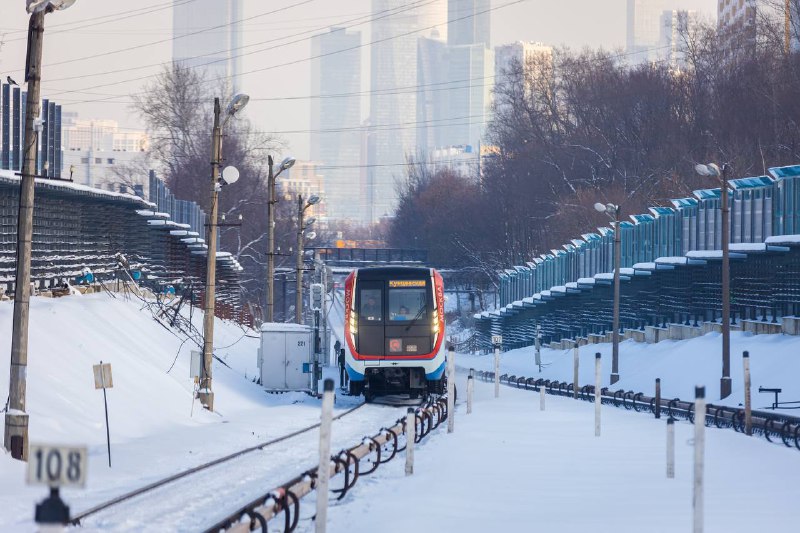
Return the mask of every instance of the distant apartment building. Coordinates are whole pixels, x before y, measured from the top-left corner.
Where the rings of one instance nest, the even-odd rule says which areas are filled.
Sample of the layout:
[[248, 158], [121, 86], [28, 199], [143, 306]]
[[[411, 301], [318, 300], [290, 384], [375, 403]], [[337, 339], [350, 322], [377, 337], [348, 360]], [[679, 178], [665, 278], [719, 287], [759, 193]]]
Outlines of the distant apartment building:
[[[0, 169], [21, 171], [24, 157], [25, 111], [27, 100], [27, 92], [16, 86], [4, 83], [0, 85]], [[34, 172], [38, 177], [60, 177], [63, 163], [62, 138], [62, 106], [46, 98], [41, 101], [39, 118], [41, 123], [37, 141], [37, 155]]]
[[277, 182], [279, 188], [278, 194], [284, 201], [297, 203], [297, 194], [303, 195], [304, 202], [314, 194], [320, 197], [320, 202], [308, 208], [306, 216], [315, 216], [322, 226], [328, 219], [327, 207], [328, 203], [326, 192], [324, 188], [324, 176], [318, 171], [319, 163], [312, 161], [302, 161], [298, 160], [292, 167], [283, 172]]
[[312, 95], [320, 95], [311, 100], [311, 123], [310, 146], [311, 159], [321, 165], [327, 206], [327, 214], [330, 219], [366, 222], [369, 214], [360, 200], [364, 195], [365, 184], [362, 179], [360, 165], [362, 135], [360, 130], [361, 118], [361, 32], [347, 32], [344, 28], [331, 28], [328, 32], [311, 37], [313, 59], [311, 67]]
[[132, 192], [145, 195], [149, 186], [149, 175], [143, 170], [137, 169], [136, 163], [143, 161], [148, 144], [146, 132], [136, 130], [121, 130], [115, 120], [105, 120], [79, 119], [77, 113], [64, 113], [62, 141], [64, 152], [64, 164], [63, 173], [77, 183], [93, 187], [122, 192]]
[[173, 7], [173, 25], [172, 56], [173, 62], [202, 72], [210, 87], [223, 87], [225, 92], [238, 93], [241, 88], [241, 66], [240, 59], [243, 33], [241, 23], [243, 16], [243, 0], [194, 0], [190, 2], [176, 2]]
[[697, 24], [699, 15], [696, 11], [678, 10], [666, 10], [662, 13], [661, 20], [661, 37], [660, 42], [661, 48], [660, 55], [666, 59], [669, 65], [673, 70], [678, 71], [685, 70], [687, 67], [686, 55], [687, 51], [687, 37], [691, 28]]
[[372, 0], [372, 14], [382, 13], [389, 16], [376, 17], [371, 24], [371, 38], [374, 43], [371, 47], [370, 114], [369, 122], [367, 190], [369, 213], [367, 220], [376, 221], [386, 216], [393, 216], [397, 202], [397, 182], [404, 179], [406, 157], [417, 152], [417, 128], [412, 124], [417, 114], [417, 84], [418, 41], [420, 37], [431, 37], [436, 30], [440, 38], [446, 39], [447, 30], [447, 0], [434, 0], [411, 6], [404, 0]]
[[718, 0], [718, 30], [730, 53], [749, 53], [757, 43], [769, 42], [780, 43], [794, 51], [800, 50], [800, 42], [798, 38], [798, 29], [800, 29], [800, 18], [798, 14], [799, 3], [795, 0], [786, 1], [782, 0]]

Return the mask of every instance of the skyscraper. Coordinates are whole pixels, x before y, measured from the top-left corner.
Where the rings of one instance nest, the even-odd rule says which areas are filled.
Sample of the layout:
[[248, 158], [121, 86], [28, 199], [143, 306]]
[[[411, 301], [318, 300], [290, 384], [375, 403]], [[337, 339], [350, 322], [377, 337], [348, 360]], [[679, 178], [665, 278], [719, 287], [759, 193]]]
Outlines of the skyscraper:
[[666, 7], [666, 0], [627, 0], [627, 29], [626, 50], [628, 54], [628, 59], [631, 64], [636, 64], [654, 60], [657, 56], [661, 30], [661, 16]]
[[405, 0], [372, 0], [372, 13], [386, 15], [372, 22], [371, 75], [370, 122], [367, 189], [370, 208], [369, 220], [376, 221], [385, 216], [391, 216], [396, 208], [397, 199], [396, 180], [403, 180], [406, 171], [403, 166], [407, 156], [416, 153], [416, 127], [407, 124], [414, 122], [417, 115], [417, 76], [418, 38], [431, 35], [435, 28], [443, 38], [447, 31], [447, 0], [439, 0], [410, 7]]
[[242, 30], [240, 23], [243, 11], [242, 6], [243, 0], [196, 0], [192, 2], [176, 3], [173, 8], [173, 62], [202, 72], [205, 80], [214, 88], [224, 87], [226, 91], [239, 92], [240, 61], [237, 55], [241, 54]]
[[696, 25], [698, 20], [698, 15], [696, 11], [676, 10], [666, 10], [662, 12], [661, 21], [661, 47], [663, 47], [663, 51], [661, 55], [667, 59], [671, 68], [675, 70], [684, 70], [687, 64], [686, 59], [687, 46], [686, 41], [682, 36], [686, 34], [692, 26]]
[[486, 48], [490, 48], [490, 0], [448, 0], [448, 45], [452, 46], [477, 44], [482, 43]]
[[363, 204], [360, 200], [365, 192], [360, 173], [361, 132], [357, 130], [361, 123], [361, 97], [357, 94], [361, 88], [361, 36], [360, 32], [348, 32], [343, 28], [332, 28], [329, 32], [314, 36], [312, 40], [312, 57], [316, 57], [311, 64], [312, 94], [320, 96], [311, 100], [311, 159], [322, 167], [320, 172], [324, 177], [324, 186], [328, 217], [332, 219], [347, 219], [365, 221]]

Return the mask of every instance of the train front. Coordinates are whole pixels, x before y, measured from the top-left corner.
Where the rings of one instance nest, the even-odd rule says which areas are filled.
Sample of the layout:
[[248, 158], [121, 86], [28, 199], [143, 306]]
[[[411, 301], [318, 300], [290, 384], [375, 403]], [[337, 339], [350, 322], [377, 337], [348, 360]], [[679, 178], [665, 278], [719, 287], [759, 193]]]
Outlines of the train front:
[[396, 394], [409, 394], [412, 399], [430, 393], [443, 393], [445, 358], [442, 342], [445, 334], [444, 291], [441, 275], [432, 268], [380, 267], [354, 270], [345, 280], [345, 335], [347, 347], [346, 366], [350, 381], [350, 392], [354, 395], [364, 394], [367, 401], [379, 395]]

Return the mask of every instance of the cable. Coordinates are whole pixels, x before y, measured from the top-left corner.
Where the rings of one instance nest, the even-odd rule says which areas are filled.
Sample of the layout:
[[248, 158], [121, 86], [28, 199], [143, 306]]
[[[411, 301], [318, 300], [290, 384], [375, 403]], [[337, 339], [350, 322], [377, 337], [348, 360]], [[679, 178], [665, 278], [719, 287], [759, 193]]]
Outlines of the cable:
[[[438, 0], [416, 0], [404, 5], [370, 14], [366, 17], [361, 16], [348, 20], [337, 22], [333, 27], [348, 29], [411, 10], [431, 3]], [[330, 28], [332, 25], [325, 25], [314, 29], [271, 39], [247, 45], [184, 58], [181, 60], [189, 60], [229, 53], [236, 50], [240, 50], [304, 35], [311, 33], [315, 34]], [[105, 75], [162, 66], [164, 62], [159, 62], [136, 67], [131, 67], [99, 73], [50, 79], [48, 83], [53, 82]], [[223, 59], [218, 59], [193, 66], [194, 69], [207, 66], [234, 58], [241, 58], [245, 56], [286, 46], [308, 40], [316, 36], [309, 37], [245, 53], [232, 55]], [[130, 79], [115, 83], [125, 83], [129, 81], [136, 81], [153, 76], [148, 75], [143, 77]], [[366, 18], [367, 20], [358, 21]], [[353, 25], [345, 26], [351, 23]]]
[[[274, 65], [245, 71], [239, 74], [240, 77], [246, 75], [276, 69], [282, 67], [289, 66], [341, 53], [346, 52], [412, 35], [439, 27], [443, 24], [436, 24], [429, 26], [394, 35], [334, 51]], [[447, 23], [455, 22], [522, 3], [532, 1], [530, 0], [512, 0], [510, 2], [462, 17], [448, 20]], [[229, 80], [231, 76], [217, 76], [219, 77], [200, 80], [196, 84], [205, 84], [209, 83]], [[75, 104], [94, 103], [105, 100], [110, 100], [116, 97], [110, 97], [101, 99], [88, 99]], [[80, 90], [56, 92], [50, 96], [55, 96], [61, 94], [81, 92]], [[107, 84], [96, 85], [93, 87], [102, 87], [126, 82], [124, 81]], [[128, 80], [125, 81], [136, 81], [140, 79], [152, 78], [154, 76], [147, 76]], [[138, 93], [139, 97], [147, 93]]]

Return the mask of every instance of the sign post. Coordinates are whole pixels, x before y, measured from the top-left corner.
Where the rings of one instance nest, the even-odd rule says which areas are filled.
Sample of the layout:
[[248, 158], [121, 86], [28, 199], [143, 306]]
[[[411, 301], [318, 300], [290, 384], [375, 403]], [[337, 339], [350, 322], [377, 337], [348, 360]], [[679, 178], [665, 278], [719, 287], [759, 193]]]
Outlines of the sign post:
[[500, 352], [502, 344], [502, 335], [492, 335], [492, 343], [494, 347], [494, 397], [497, 398], [499, 397], [499, 366]]
[[106, 389], [113, 387], [111, 368], [111, 364], [103, 364], [101, 360], [99, 365], [93, 365], [93, 369], [96, 389], [102, 389], [103, 393], [105, 410], [105, 418], [107, 434], [107, 439], [108, 461], [109, 467], [111, 467], [110, 438], [110, 434], [108, 418], [108, 413]]
[[50, 495], [35, 507], [35, 522], [39, 524], [57, 524], [66, 525], [70, 518], [70, 511], [68, 506], [61, 500], [59, 491], [61, 486], [85, 487], [87, 464], [87, 451], [85, 447], [62, 446], [31, 444], [26, 481], [28, 485], [42, 484], [50, 486]]

